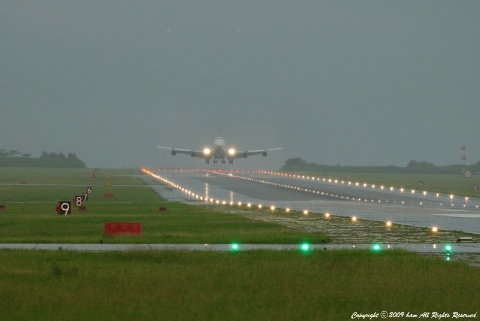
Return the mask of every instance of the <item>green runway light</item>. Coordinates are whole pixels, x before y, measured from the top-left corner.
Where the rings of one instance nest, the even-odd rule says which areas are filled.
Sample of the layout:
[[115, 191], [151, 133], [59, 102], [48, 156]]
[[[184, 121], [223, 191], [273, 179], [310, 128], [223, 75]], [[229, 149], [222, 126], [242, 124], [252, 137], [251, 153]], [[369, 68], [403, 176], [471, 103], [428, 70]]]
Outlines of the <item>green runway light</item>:
[[232, 243], [230, 249], [231, 247], [231, 251], [235, 251], [233, 252], [239, 251], [240, 247], [238, 243]]
[[381, 250], [381, 245], [379, 244], [374, 244], [372, 248], [373, 250], [373, 251], [377, 252]]
[[451, 253], [452, 249], [453, 249], [451, 245], [447, 244], [444, 249], [445, 249], [446, 255], [446, 261], [450, 261], [451, 259]]
[[444, 249], [446, 253], [446, 258], [445, 256], [446, 261], [450, 261], [451, 259], [451, 252], [453, 248], [452, 247], [450, 244], [446, 244], [448, 245], [445, 245]]
[[311, 245], [307, 243], [302, 243], [300, 246], [300, 250], [303, 252], [309, 252], [311, 249]]

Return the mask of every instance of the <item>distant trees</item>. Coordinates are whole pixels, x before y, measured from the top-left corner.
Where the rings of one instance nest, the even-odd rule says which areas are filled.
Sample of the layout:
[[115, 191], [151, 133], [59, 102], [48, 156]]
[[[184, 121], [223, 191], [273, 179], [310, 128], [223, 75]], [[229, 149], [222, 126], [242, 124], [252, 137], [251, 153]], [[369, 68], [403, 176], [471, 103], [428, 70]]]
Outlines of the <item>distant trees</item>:
[[78, 160], [78, 159], [75, 153], [68, 153], [67, 158], [69, 160]]
[[40, 157], [40, 159], [51, 160], [51, 161], [56, 160], [57, 162], [59, 161], [63, 161], [63, 163], [67, 164], [67, 163], [71, 165], [71, 167], [86, 167], [85, 163], [79, 159], [78, 158], [75, 153], [69, 152], [66, 157], [65, 154], [60, 152], [61, 153], [49, 152], [43, 151]]
[[2, 149], [0, 152], [0, 166], [3, 167], [67, 167], [79, 168], [86, 167], [86, 164], [77, 157], [75, 153], [69, 152], [66, 157], [64, 153], [59, 153], [43, 151], [39, 158], [32, 158], [31, 154], [19, 152], [15, 150], [8, 150]]
[[[353, 166], [331, 165], [325, 165], [308, 162], [299, 157], [286, 159], [285, 163], [280, 170], [290, 172], [312, 172], [321, 173], [326, 176], [329, 173], [378, 173], [415, 174], [444, 174], [449, 175], [456, 174], [463, 175], [466, 166], [460, 164], [444, 166], [437, 166], [430, 162], [411, 160], [406, 167], [391, 166]], [[477, 164], [467, 166], [467, 169], [472, 173], [480, 172], [480, 162], [475, 163]]]
[[[73, 160], [77, 161], [79, 160], [76, 155], [77, 154], [70, 152], [66, 157], [65, 154], [60, 152], [61, 153], [49, 152], [43, 151], [40, 157], [42, 159], [53, 159], [68, 160], [73, 161]], [[7, 150], [3, 149], [1, 150], [0, 151], [0, 158], [15, 158], [19, 157], [24, 158], [31, 158], [31, 154], [26, 153], [22, 153], [18, 151], [14, 150]]]
[[60, 159], [65, 160], [66, 158], [64, 154], [62, 153], [49, 152], [43, 151], [40, 157], [40, 158], [55, 159]]
[[51, 159], [70, 160], [79, 160], [76, 155], [75, 153], [71, 153], [70, 151], [66, 157], [65, 154], [60, 152], [61, 153], [49, 152], [43, 151], [40, 157], [41, 158]]
[[285, 166], [288, 167], [304, 166], [307, 165], [307, 162], [299, 157], [295, 157], [297, 158], [291, 158], [286, 160], [285, 162]]
[[0, 151], [0, 157], [10, 158], [11, 157], [27, 157], [27, 158], [31, 156], [30, 154], [22, 154], [22, 153], [15, 150], [7, 150], [3, 149], [1, 150]]
[[406, 167], [408, 168], [417, 167], [431, 167], [435, 166], [434, 164], [430, 162], [422, 161], [411, 160], [407, 165]]

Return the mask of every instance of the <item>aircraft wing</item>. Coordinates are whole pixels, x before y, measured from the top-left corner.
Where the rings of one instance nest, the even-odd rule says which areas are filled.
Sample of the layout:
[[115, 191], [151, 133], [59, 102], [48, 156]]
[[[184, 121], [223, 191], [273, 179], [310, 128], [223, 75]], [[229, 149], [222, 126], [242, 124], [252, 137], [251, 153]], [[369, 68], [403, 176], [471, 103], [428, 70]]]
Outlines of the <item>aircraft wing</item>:
[[247, 158], [248, 156], [257, 155], [261, 154], [261, 155], [265, 157], [267, 156], [269, 151], [283, 150], [282, 149], [284, 148], [270, 148], [272, 149], [253, 150], [237, 150], [234, 158]]
[[157, 146], [157, 148], [171, 150], [171, 154], [174, 155], [178, 154], [177, 153], [181, 154], [185, 154], [189, 155], [193, 157], [208, 158], [210, 158], [210, 155], [205, 154], [204, 151], [187, 149], [174, 148], [170, 147]]

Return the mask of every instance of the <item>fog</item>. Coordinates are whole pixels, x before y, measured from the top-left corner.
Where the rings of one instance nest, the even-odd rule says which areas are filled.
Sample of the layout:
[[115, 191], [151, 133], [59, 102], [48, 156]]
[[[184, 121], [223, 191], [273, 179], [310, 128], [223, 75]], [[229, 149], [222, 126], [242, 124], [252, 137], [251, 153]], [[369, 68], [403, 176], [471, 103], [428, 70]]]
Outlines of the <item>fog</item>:
[[186, 155], [171, 156], [168, 150], [156, 149], [157, 145], [197, 149], [212, 144], [215, 136], [223, 136], [227, 144], [243, 149], [285, 148], [266, 157], [258, 156], [235, 160], [235, 167], [277, 169], [289, 158], [300, 157], [310, 162], [333, 165], [389, 165], [406, 166], [410, 160], [428, 161], [437, 165], [462, 164], [460, 147], [465, 143], [468, 164], [480, 161], [479, 127], [480, 117], [480, 2], [435, 0], [375, 1], [336, 0], [328, 1], [232, 1], [70, 1], [0, 1], [0, 149], [14, 149], [38, 157], [43, 150], [51, 152], [73, 152], [90, 167], [169, 166], [204, 165], [204, 160]]

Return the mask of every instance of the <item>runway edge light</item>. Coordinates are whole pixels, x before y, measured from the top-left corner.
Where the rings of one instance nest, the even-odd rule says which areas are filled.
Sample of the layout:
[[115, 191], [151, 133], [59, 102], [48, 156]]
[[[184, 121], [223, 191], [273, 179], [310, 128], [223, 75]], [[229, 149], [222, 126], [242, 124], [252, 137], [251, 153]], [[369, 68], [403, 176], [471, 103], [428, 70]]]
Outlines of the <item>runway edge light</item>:
[[238, 243], [231, 243], [230, 248], [231, 251], [236, 252], [240, 250], [240, 247]]
[[300, 245], [300, 251], [304, 253], [310, 252], [312, 250], [312, 246], [307, 242], [302, 242]]
[[453, 248], [452, 245], [448, 244], [446, 244], [444, 248], [445, 250], [446, 257], [446, 261], [450, 261], [451, 259], [451, 253]]

